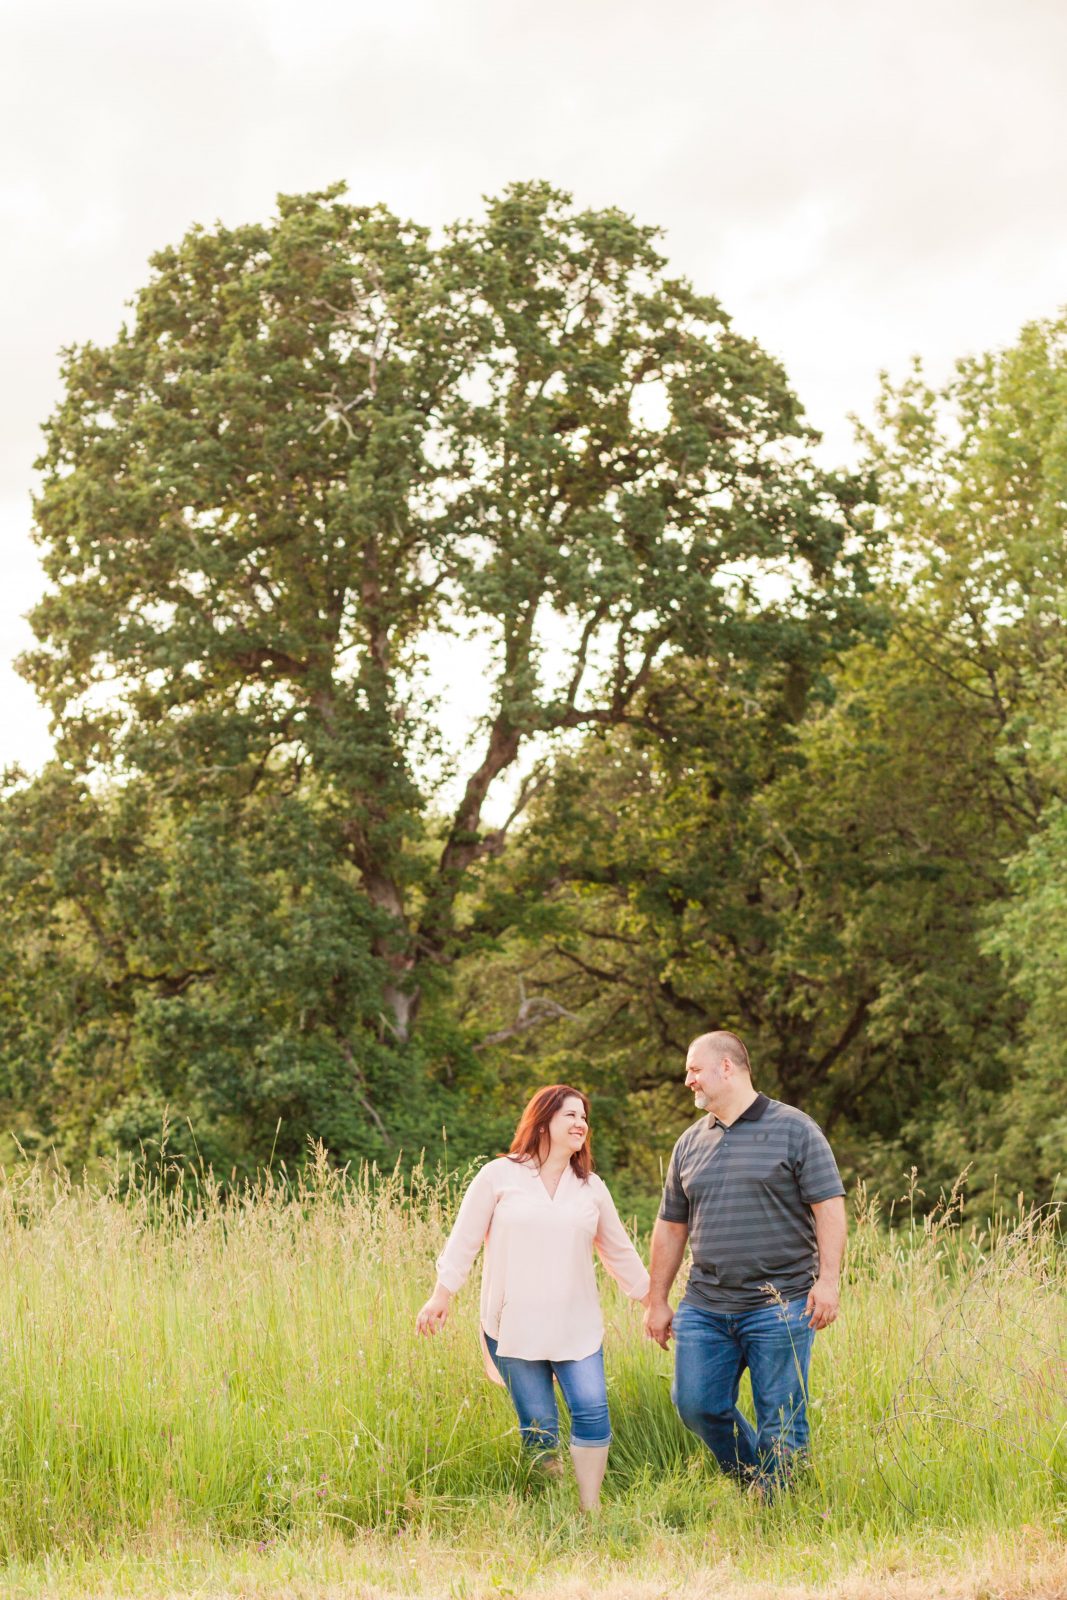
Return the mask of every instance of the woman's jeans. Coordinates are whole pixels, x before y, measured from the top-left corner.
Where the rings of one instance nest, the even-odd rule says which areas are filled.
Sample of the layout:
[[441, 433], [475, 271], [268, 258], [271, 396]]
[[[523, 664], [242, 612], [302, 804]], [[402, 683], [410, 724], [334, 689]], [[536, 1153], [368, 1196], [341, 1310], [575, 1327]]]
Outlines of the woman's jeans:
[[[758, 1480], [769, 1493], [786, 1482], [792, 1461], [806, 1449], [809, 1435], [806, 1413], [807, 1378], [814, 1336], [804, 1312], [806, 1298], [735, 1313], [716, 1313], [684, 1303], [674, 1316], [675, 1370], [672, 1398], [683, 1423], [704, 1441], [723, 1470], [747, 1480]], [[736, 1407], [740, 1378], [746, 1367], [750, 1373], [757, 1424], [755, 1430]]]
[[485, 1334], [486, 1345], [514, 1404], [524, 1446], [537, 1451], [554, 1450], [559, 1443], [559, 1426], [553, 1376], [558, 1382], [571, 1415], [571, 1446], [591, 1448], [607, 1446], [611, 1439], [602, 1348], [582, 1360], [530, 1360], [498, 1355], [496, 1340]]

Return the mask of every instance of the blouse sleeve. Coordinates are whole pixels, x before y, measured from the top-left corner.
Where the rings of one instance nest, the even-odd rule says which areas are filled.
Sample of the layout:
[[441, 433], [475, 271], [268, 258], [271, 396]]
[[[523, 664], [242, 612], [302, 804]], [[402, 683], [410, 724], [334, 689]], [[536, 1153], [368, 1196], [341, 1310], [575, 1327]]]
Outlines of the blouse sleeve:
[[635, 1299], [641, 1300], [648, 1292], [650, 1284], [649, 1274], [622, 1223], [607, 1187], [600, 1182], [597, 1199], [600, 1219], [594, 1242], [604, 1266], [626, 1294]]
[[496, 1204], [496, 1195], [492, 1177], [488, 1167], [482, 1167], [467, 1188], [448, 1239], [436, 1264], [438, 1280], [451, 1292], [455, 1293], [464, 1283], [488, 1230]]

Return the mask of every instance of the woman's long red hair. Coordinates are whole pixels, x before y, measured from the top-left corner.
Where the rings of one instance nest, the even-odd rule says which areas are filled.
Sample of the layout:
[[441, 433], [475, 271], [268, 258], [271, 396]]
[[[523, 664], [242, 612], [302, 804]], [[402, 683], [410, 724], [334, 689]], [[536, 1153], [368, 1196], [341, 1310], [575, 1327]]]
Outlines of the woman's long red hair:
[[508, 1154], [515, 1161], [531, 1158], [540, 1163], [550, 1142], [549, 1124], [566, 1099], [573, 1096], [582, 1102], [586, 1120], [586, 1136], [582, 1146], [570, 1158], [570, 1166], [578, 1177], [585, 1181], [594, 1169], [589, 1128], [590, 1102], [583, 1092], [567, 1085], [551, 1085], [538, 1090], [527, 1104], [518, 1123]]

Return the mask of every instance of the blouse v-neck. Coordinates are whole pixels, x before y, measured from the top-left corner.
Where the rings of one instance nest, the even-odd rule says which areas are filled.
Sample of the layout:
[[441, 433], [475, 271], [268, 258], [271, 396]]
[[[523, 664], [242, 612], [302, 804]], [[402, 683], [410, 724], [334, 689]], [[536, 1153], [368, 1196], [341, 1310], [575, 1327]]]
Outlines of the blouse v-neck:
[[533, 1169], [535, 1178], [550, 1204], [554, 1204], [567, 1174], [571, 1169], [569, 1161], [567, 1166], [562, 1169], [556, 1181], [555, 1189], [550, 1192], [547, 1184], [542, 1176], [541, 1168], [535, 1165]]

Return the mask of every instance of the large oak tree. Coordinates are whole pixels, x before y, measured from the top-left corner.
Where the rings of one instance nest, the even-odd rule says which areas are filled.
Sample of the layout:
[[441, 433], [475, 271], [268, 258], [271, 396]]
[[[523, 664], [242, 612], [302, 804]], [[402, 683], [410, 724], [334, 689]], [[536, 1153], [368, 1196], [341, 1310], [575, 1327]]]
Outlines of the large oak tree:
[[[257, 1131], [219, 1146], [258, 1150], [284, 1115], [294, 1138], [322, 1132], [348, 1151], [385, 1150], [420, 1126], [398, 1108], [424, 1093], [427, 1062], [459, 1047], [426, 1043], [433, 1000], [461, 952], [506, 930], [477, 896], [480, 865], [504, 849], [508, 827], [486, 822], [491, 786], [512, 780], [514, 823], [530, 790], [528, 753], [551, 754], [553, 739], [642, 723], [642, 694], [665, 656], [783, 659], [802, 676], [811, 639], [847, 631], [860, 570], [856, 485], [813, 465], [810, 434], [778, 363], [732, 328], [720, 305], [670, 274], [652, 231], [617, 211], [582, 211], [546, 185], [517, 185], [438, 240], [380, 208], [350, 205], [341, 188], [281, 200], [271, 223], [194, 230], [153, 258], [151, 276], [114, 344], [68, 351], [63, 400], [48, 424], [35, 530], [50, 588], [32, 615], [39, 643], [24, 666], [55, 719], [57, 768], [10, 803], [7, 826], [25, 862], [13, 900], [21, 950], [8, 990], [5, 1052], [14, 1075], [82, 1086], [87, 1126], [110, 1105], [116, 1137], [137, 1132], [115, 1109], [138, 1097]], [[480, 639], [487, 667], [470, 686], [479, 734], [448, 766], [431, 691], [435, 659], [462, 635]], [[42, 949], [65, 976], [54, 1020], [41, 1026]], [[34, 1064], [20, 1053], [33, 1012]]]

